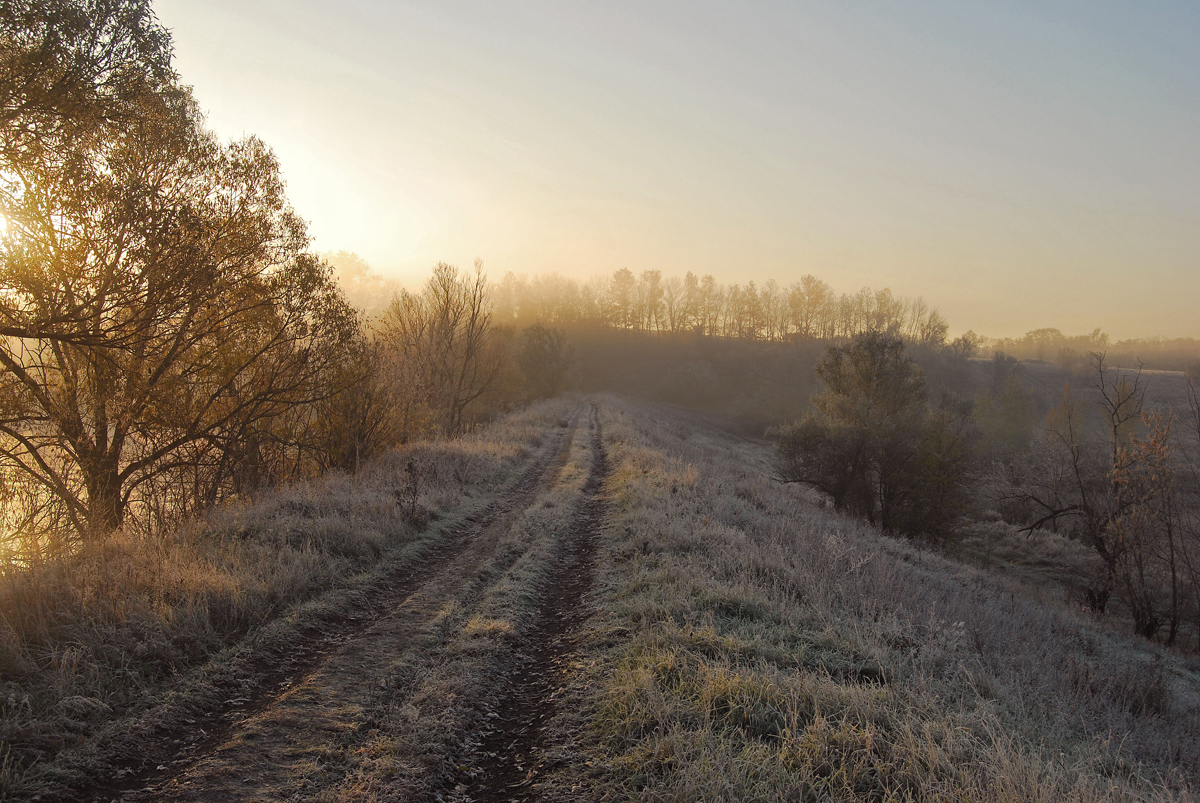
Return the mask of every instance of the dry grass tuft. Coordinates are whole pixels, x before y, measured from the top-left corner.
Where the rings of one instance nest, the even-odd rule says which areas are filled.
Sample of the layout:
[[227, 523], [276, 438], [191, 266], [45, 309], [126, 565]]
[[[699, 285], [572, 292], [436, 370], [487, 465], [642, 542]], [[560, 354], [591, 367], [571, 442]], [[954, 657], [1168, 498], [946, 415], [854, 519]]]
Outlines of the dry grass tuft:
[[463, 627], [463, 633], [468, 636], [500, 636], [509, 635], [514, 632], [512, 624], [508, 621], [490, 618], [479, 615], [473, 615]]

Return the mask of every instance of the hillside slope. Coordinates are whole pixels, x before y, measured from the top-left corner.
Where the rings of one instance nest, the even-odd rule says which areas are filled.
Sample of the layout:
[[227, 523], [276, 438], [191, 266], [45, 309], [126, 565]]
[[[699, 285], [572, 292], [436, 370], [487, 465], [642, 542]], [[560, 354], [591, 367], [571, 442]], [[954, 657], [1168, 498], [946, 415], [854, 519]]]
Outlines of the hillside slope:
[[[1194, 664], [1130, 638], [1017, 583], [957, 564], [833, 513], [796, 488], [772, 482], [769, 445], [739, 438], [681, 412], [602, 396], [552, 403], [474, 436], [470, 444], [420, 447], [447, 469], [422, 502], [443, 517], [420, 536], [419, 553], [386, 551], [370, 583], [331, 585], [320, 608], [343, 613], [314, 620], [299, 608], [270, 627], [291, 629], [300, 657], [279, 646], [254, 652], [254, 631], [239, 650], [258, 656], [241, 695], [210, 683], [191, 704], [187, 676], [165, 680], [130, 710], [176, 717], [138, 739], [124, 735], [124, 758], [76, 745], [29, 775], [24, 794], [53, 790], [89, 800], [779, 800], [1187, 800], [1200, 772], [1200, 684]], [[396, 515], [378, 506], [322, 525], [332, 531]], [[91, 727], [102, 738], [136, 731], [145, 714]], [[393, 472], [334, 483], [346, 499], [362, 496], [355, 483], [403, 480]], [[76, 785], [83, 766], [94, 768], [93, 787]], [[338, 506], [326, 491], [311, 504]], [[447, 496], [454, 487], [471, 496], [458, 502]], [[402, 543], [414, 534], [397, 524]]]
[[1038, 602], [1027, 588], [944, 559], [820, 507], [796, 489], [771, 482], [769, 448], [715, 431], [697, 420], [660, 408], [611, 401], [602, 417], [610, 444], [612, 510], [594, 603], [593, 632], [583, 641], [574, 712], [560, 727], [578, 732], [592, 770], [545, 783], [558, 790], [583, 780], [615, 799], [700, 800], [836, 799], [1105, 800], [1183, 797], [1200, 775], [1200, 683], [1195, 664], [1112, 631], [1066, 605]]

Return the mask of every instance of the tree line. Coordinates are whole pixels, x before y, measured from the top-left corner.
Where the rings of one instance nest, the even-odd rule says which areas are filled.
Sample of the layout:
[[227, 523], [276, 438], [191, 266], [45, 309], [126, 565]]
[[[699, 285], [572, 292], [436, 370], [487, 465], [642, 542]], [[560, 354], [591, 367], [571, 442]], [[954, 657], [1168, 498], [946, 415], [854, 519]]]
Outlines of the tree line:
[[1200, 646], [1200, 366], [1191, 367], [1183, 378], [1186, 401], [1175, 408], [1152, 409], [1146, 402], [1148, 379], [1140, 366], [1116, 368], [1104, 352], [1090, 352], [1087, 370], [1067, 378], [1061, 398], [1042, 411], [1022, 378], [1022, 363], [999, 351], [982, 367], [973, 399], [941, 388], [934, 394], [900, 337], [871, 331], [828, 349], [814, 369], [823, 386], [812, 398], [812, 412], [774, 430], [777, 479], [817, 489], [835, 508], [861, 516], [891, 532], [948, 543], [975, 521], [994, 514], [1026, 533], [1045, 529], [1073, 539], [1091, 555], [1090, 569], [1075, 579], [1081, 604], [1100, 615], [1118, 608], [1139, 635]]
[[1166, 338], [1162, 337], [1115, 340], [1099, 328], [1081, 335], [1069, 335], [1054, 327], [1044, 327], [1029, 331], [1021, 337], [1007, 338], [987, 338], [967, 334], [975, 339], [979, 349], [989, 352], [998, 351], [1019, 359], [1056, 363], [1065, 373], [1086, 376], [1091, 369], [1091, 354], [1106, 353], [1111, 361], [1116, 360], [1128, 365], [1140, 364], [1147, 368], [1171, 370], [1180, 370], [1189, 365], [1200, 361], [1200, 342], [1193, 338]]
[[946, 340], [948, 325], [941, 313], [921, 298], [911, 299], [896, 296], [888, 289], [874, 291], [866, 287], [854, 294], [836, 294], [827, 283], [809, 274], [785, 288], [772, 279], [759, 286], [754, 282], [721, 284], [711, 275], [664, 276], [660, 270], [644, 270], [637, 276], [625, 267], [608, 276], [581, 282], [554, 274], [529, 278], [508, 272], [495, 287], [496, 320], [501, 324], [538, 321], [557, 324], [592, 323], [635, 331], [658, 333], [688, 333], [745, 340], [783, 341], [796, 338], [824, 340], [847, 339], [866, 331], [893, 333], [918, 345], [940, 345]]

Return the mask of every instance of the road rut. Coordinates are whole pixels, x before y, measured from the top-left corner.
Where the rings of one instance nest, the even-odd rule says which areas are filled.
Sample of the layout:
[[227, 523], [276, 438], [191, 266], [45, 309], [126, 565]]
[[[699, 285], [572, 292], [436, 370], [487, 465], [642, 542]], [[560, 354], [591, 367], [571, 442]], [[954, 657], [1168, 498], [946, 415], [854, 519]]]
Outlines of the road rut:
[[484, 802], [537, 800], [536, 782], [544, 764], [548, 737], [545, 726], [557, 711], [556, 698], [570, 658], [576, 652], [570, 640], [589, 615], [583, 599], [592, 586], [595, 548], [608, 503], [602, 492], [609, 470], [596, 408], [592, 406], [589, 418], [592, 464], [568, 538], [561, 546], [550, 584], [538, 606], [536, 618], [519, 647], [518, 668], [511, 676], [506, 696], [499, 709], [494, 727], [483, 733], [478, 753], [482, 758], [475, 782], [466, 785], [465, 800]]
[[307, 634], [289, 665], [265, 672], [256, 695], [230, 700], [226, 708], [192, 729], [207, 735], [164, 762], [164, 769], [137, 776], [123, 786], [99, 787], [82, 796], [87, 800], [166, 800], [193, 801], [304, 799], [303, 779], [348, 729], [362, 728], [364, 707], [381, 684], [381, 667], [390, 659], [424, 642], [446, 600], [460, 597], [509, 524], [555, 481], [565, 463], [579, 415], [575, 413], [567, 426], [558, 428], [511, 491], [468, 518], [422, 557], [420, 564], [396, 575], [378, 595], [375, 617], [344, 622], [333, 632]]

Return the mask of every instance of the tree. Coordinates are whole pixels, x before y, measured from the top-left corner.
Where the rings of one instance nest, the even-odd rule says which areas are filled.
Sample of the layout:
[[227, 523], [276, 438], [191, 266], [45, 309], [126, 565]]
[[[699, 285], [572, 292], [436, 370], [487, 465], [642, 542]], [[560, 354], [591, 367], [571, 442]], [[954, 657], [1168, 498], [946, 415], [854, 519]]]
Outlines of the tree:
[[148, 0], [8, 0], [0, 5], [0, 154], [7, 163], [20, 163], [23, 156], [69, 146], [72, 141], [126, 125], [141, 115], [141, 98], [174, 83], [169, 33], [155, 21]]
[[897, 337], [878, 332], [868, 332], [857, 336], [847, 347], [830, 347], [815, 369], [818, 377], [825, 385], [825, 391], [814, 398], [814, 405], [829, 418], [867, 429], [895, 426], [923, 406], [928, 398], [921, 370], [912, 359], [905, 355], [903, 341]]
[[1132, 372], [1106, 367], [1104, 353], [1093, 353], [1092, 368], [1099, 400], [1094, 410], [1095, 423], [1089, 423], [1083, 406], [1075, 399], [1068, 385], [1062, 401], [1047, 414], [1042, 441], [1029, 457], [1007, 499], [1033, 510], [1025, 529], [1029, 531], [1044, 527], [1061, 528], [1092, 550], [1101, 562], [1101, 573], [1090, 579], [1084, 591], [1092, 608], [1103, 613], [1118, 584], [1131, 542], [1124, 530], [1143, 501], [1129, 489], [1135, 487], [1119, 478], [1133, 468], [1126, 464], [1142, 414], [1146, 387], [1140, 369]]
[[608, 291], [608, 301], [610, 321], [619, 328], [631, 328], [635, 326], [637, 318], [636, 298], [637, 282], [632, 272], [627, 268], [623, 268], [614, 272]]
[[407, 405], [402, 384], [397, 381], [399, 372], [394, 355], [379, 339], [369, 340], [365, 337], [359, 339], [346, 355], [346, 361], [334, 367], [336, 384], [341, 390], [303, 409], [305, 420], [301, 428], [305, 447], [312, 452], [317, 467], [322, 471], [332, 469], [356, 472], [375, 457], [403, 441], [406, 434], [404, 414]]
[[665, 320], [665, 329], [673, 333], [686, 328], [686, 300], [684, 280], [675, 275], [667, 278], [662, 284], [662, 310]]
[[776, 476], [781, 482], [805, 484], [827, 495], [837, 510], [844, 510], [874, 520], [877, 508], [871, 483], [873, 451], [870, 439], [863, 428], [822, 419], [816, 416], [807, 416], [799, 421], [773, 431], [776, 444]]
[[205, 131], [189, 92], [175, 84], [163, 62], [170, 46], [142, 3], [5, 5], [5, 25], [28, 25], [23, 36], [5, 30], [5, 58], [30, 67], [31, 102], [22, 106], [7, 98], [0, 204], [9, 231], [0, 244], [0, 314], [7, 336], [0, 341], [0, 460], [49, 495], [78, 533], [95, 536], [122, 525], [131, 504], [140, 503], [167, 478], [205, 466], [219, 476], [228, 471], [247, 431], [263, 428], [288, 408], [334, 391], [320, 383], [344, 346], [357, 335], [356, 320], [330, 281], [327, 267], [305, 254], [305, 228], [288, 206], [274, 155], [255, 138], [224, 146]]
[[661, 284], [661, 271], [655, 270], [644, 270], [636, 287], [636, 299], [635, 328], [647, 331], [661, 331], [661, 320], [664, 290]]
[[1173, 419], [1169, 415], [1144, 413], [1141, 418], [1147, 430], [1145, 438], [1132, 438], [1128, 446], [1119, 450], [1112, 471], [1113, 489], [1128, 502], [1110, 524], [1116, 539], [1122, 544], [1116, 573], [1118, 590], [1130, 609], [1136, 633], [1148, 638], [1155, 636], [1164, 625], [1168, 626], [1167, 643], [1174, 643], [1181, 624], [1187, 577], [1183, 571], [1187, 560], [1184, 534], [1177, 508], [1177, 463], [1172, 433]]
[[1191, 363], [1184, 374], [1187, 402], [1178, 431], [1179, 459], [1177, 472], [1181, 479], [1174, 488], [1180, 499], [1174, 507], [1182, 544], [1178, 554], [1178, 564], [1186, 582], [1180, 595], [1186, 599], [1185, 608], [1196, 632], [1200, 632], [1200, 363]]
[[981, 434], [973, 416], [973, 404], [950, 393], [943, 393], [938, 403], [918, 421], [916, 430], [912, 434], [916, 455], [900, 472], [896, 498], [892, 505], [891, 517], [895, 528], [905, 532], [944, 535], [950, 525], [970, 512]]
[[773, 279], [766, 282], [761, 292], [761, 307], [764, 320], [765, 335], [768, 340], [783, 340], [787, 338], [790, 326], [790, 313], [787, 296]]
[[830, 347], [815, 369], [825, 388], [812, 399], [817, 412], [794, 424], [776, 430], [776, 475], [781, 481], [803, 483], [827, 493], [836, 507], [859, 514], [887, 529], [912, 533], [940, 533], [965, 507], [971, 466], [974, 458], [976, 431], [970, 419], [970, 405], [947, 397], [931, 412], [921, 369], [905, 353], [901, 338], [879, 332], [860, 333], [847, 347]]
[[574, 349], [566, 341], [566, 333], [556, 329], [547, 329], [539, 323], [525, 329], [522, 334], [522, 344], [518, 357], [518, 364], [525, 377], [527, 393], [532, 398], [551, 398], [565, 390], [574, 359]]
[[950, 352], [955, 356], [965, 360], [975, 357], [979, 350], [980, 345], [983, 339], [972, 330], [969, 330], [953, 340], [949, 345]]
[[712, 275], [707, 274], [700, 279], [697, 289], [697, 308], [698, 328], [702, 334], [713, 336], [719, 335], [719, 329], [723, 291]]
[[395, 351], [411, 379], [413, 389], [428, 410], [436, 431], [448, 435], [458, 434], [469, 422], [468, 411], [501, 380], [508, 358], [492, 327], [488, 301], [488, 287], [481, 261], [476, 260], [474, 273], [460, 274], [459, 268], [443, 263], [438, 264], [419, 295], [403, 291], [396, 297], [383, 317], [380, 330], [383, 338]]
[[[64, 171], [74, 165], [83, 143], [118, 136], [144, 113], [147, 98], [170, 91], [172, 80], [169, 34], [155, 22], [147, 0], [116, 0], [108, 3], [79, 0], [19, 1], [0, 3], [0, 167], [0, 187], [9, 195], [20, 186], [12, 175], [21, 169], [56, 167]], [[38, 315], [13, 315], [11, 304], [0, 309], [0, 336], [41, 338], [80, 343], [93, 339], [86, 322], [68, 317], [66, 311], [41, 309]]]

